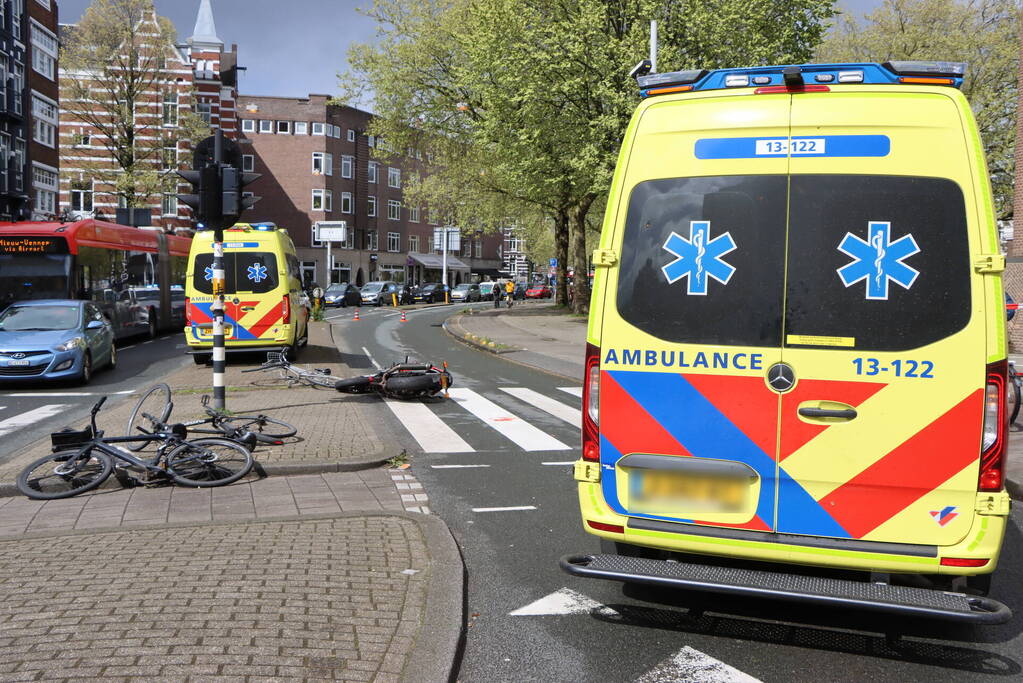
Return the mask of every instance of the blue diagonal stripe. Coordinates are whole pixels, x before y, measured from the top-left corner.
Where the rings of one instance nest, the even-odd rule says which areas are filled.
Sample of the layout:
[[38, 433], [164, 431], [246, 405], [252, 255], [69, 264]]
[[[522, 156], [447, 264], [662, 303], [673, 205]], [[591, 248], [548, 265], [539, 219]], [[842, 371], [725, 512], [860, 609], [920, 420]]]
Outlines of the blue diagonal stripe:
[[[225, 323], [233, 325], [234, 338], [241, 340], [254, 340], [259, 338], [255, 336], [231, 317], [225, 311], [224, 316]], [[213, 318], [212, 303], [194, 303], [195, 306], [208, 315], [211, 319]]]

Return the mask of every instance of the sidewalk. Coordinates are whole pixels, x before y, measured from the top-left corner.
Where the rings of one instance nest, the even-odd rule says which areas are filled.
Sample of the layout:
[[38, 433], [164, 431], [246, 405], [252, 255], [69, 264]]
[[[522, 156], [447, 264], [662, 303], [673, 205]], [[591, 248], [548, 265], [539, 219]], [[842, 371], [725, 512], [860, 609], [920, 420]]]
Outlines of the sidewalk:
[[[472, 346], [568, 379], [581, 381], [584, 375], [582, 356], [586, 340], [586, 320], [553, 308], [553, 304], [517, 302], [512, 309], [485, 309], [478, 313], [454, 315], [446, 321], [445, 328], [451, 335]], [[1006, 487], [1014, 499], [1023, 501], [1023, 425], [1012, 425], [1006, 457]], [[1014, 357], [1018, 367], [1023, 367], [1023, 356]]]
[[[266, 373], [243, 374], [229, 365], [227, 407], [234, 412], [263, 411], [297, 425], [299, 433], [282, 446], [256, 449], [255, 456], [271, 476], [261, 479], [254, 473], [230, 486], [210, 489], [105, 487], [67, 500], [35, 501], [17, 495], [11, 482], [25, 463], [49, 452], [49, 443], [39, 443], [0, 466], [0, 578], [0, 681], [67, 680], [84, 676], [123, 680], [178, 679], [325, 679], [355, 681], [449, 681], [463, 630], [463, 567], [458, 548], [444, 522], [429, 513], [425, 492], [408, 471], [380, 467], [397, 454], [383, 447], [374, 427], [373, 397], [286, 386]], [[211, 369], [192, 365], [170, 375], [176, 421], [202, 416], [199, 398], [210, 389]], [[330, 368], [342, 378], [363, 370], [345, 366], [326, 324], [314, 324], [301, 365]], [[121, 435], [137, 396], [130, 396], [100, 413], [99, 426]]]

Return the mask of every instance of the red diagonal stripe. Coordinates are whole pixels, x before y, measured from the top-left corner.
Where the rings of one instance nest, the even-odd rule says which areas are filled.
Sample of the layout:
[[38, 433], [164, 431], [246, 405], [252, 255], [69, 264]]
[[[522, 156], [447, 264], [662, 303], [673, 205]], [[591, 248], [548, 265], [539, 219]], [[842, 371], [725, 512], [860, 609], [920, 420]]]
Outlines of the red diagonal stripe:
[[643, 453], [692, 456], [689, 452], [668, 432], [626, 391], [606, 372], [602, 372], [600, 388], [600, 410], [601, 418], [600, 431], [623, 456], [632, 453]]
[[190, 314], [189, 319], [198, 323], [209, 323], [213, 320], [198, 306], [189, 302]]
[[780, 460], [783, 460], [831, 426], [804, 422], [798, 417], [797, 408], [802, 402], [812, 400], [825, 400], [841, 402], [856, 407], [885, 387], [885, 383], [806, 379], [800, 381], [792, 391], [782, 395], [782, 418]]
[[769, 389], [761, 376], [737, 376], [685, 374], [685, 379], [765, 453], [774, 460], [776, 454], [778, 426], [778, 394]]
[[249, 328], [250, 333], [259, 338], [264, 332], [281, 319], [282, 315], [281, 305], [274, 305], [271, 309], [265, 316]]
[[979, 437], [983, 410], [983, 389], [977, 389], [946, 413], [849, 481], [819, 501], [820, 505], [855, 538], [861, 538], [968, 466], [978, 461], [980, 445]]

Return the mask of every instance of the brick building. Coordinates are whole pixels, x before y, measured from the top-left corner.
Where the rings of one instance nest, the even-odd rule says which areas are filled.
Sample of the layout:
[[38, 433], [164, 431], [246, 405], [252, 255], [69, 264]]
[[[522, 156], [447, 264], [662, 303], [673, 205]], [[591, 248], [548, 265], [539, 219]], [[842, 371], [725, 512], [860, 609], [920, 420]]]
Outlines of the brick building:
[[[191, 216], [186, 206], [178, 206], [176, 194], [188, 190], [174, 174], [175, 169], [191, 166], [191, 141], [182, 132], [184, 117], [193, 112], [210, 126], [223, 128], [228, 136], [235, 137], [237, 132], [236, 108], [238, 76], [237, 45], [228, 50], [217, 36], [210, 0], [201, 0], [193, 35], [183, 44], [166, 43], [163, 50], [163, 59], [153, 86], [135, 104], [134, 122], [136, 139], [149, 149], [160, 147], [160, 153], [151, 155], [144, 163], [164, 179], [165, 186], [157, 192], [139, 198], [152, 214], [151, 224], [169, 229], [191, 226]], [[60, 209], [72, 218], [97, 217], [113, 220], [117, 209], [127, 205], [125, 197], [117, 192], [114, 182], [119, 172], [102, 130], [72, 111], [62, 108], [60, 115]], [[143, 40], [159, 40], [161, 36], [155, 12], [151, 12], [137, 32]], [[89, 79], [89, 73], [62, 73], [62, 79]], [[74, 25], [61, 25], [62, 34], [74, 32]], [[96, 107], [101, 113], [109, 103]]]
[[[401, 188], [409, 173], [425, 168], [421, 154], [376, 158], [377, 141], [366, 133], [372, 114], [351, 107], [328, 104], [328, 95], [312, 94], [305, 98], [240, 95], [238, 102], [244, 170], [263, 174], [248, 188], [262, 199], [246, 214], [245, 221], [271, 221], [288, 230], [297, 247], [306, 283], [351, 282], [359, 286], [373, 279], [417, 283], [441, 280], [441, 251], [433, 249], [432, 234], [439, 225], [426, 207], [407, 206]], [[463, 228], [460, 249], [448, 251], [449, 284], [469, 281], [470, 275], [498, 277], [502, 235], [480, 235]], [[346, 222], [348, 229], [348, 242], [332, 244], [333, 270], [328, 281], [326, 245], [313, 239], [316, 222]]]
[[0, 220], [25, 220], [52, 215], [56, 210], [56, 194], [59, 163], [56, 130], [58, 105], [57, 64], [58, 53], [56, 33], [58, 8], [56, 0], [11, 0], [0, 5], [0, 153]]

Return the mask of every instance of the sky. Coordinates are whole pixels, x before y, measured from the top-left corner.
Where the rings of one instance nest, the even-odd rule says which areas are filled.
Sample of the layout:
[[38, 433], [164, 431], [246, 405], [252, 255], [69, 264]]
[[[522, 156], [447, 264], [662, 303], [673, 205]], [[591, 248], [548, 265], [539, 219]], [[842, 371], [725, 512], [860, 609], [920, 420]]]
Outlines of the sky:
[[[371, 0], [211, 0], [218, 36], [228, 46], [236, 42], [239, 46], [239, 64], [248, 68], [241, 76], [241, 94], [304, 97], [311, 93], [337, 94], [337, 74], [347, 69], [346, 52], [351, 42], [371, 42], [375, 35], [375, 23], [356, 9], [368, 6]], [[155, 0], [157, 12], [171, 19], [177, 27], [181, 43], [192, 35], [200, 0]], [[81, 17], [91, 0], [58, 0], [60, 22], [73, 24]], [[859, 16], [881, 4], [881, 0], [838, 0], [842, 8]]]

